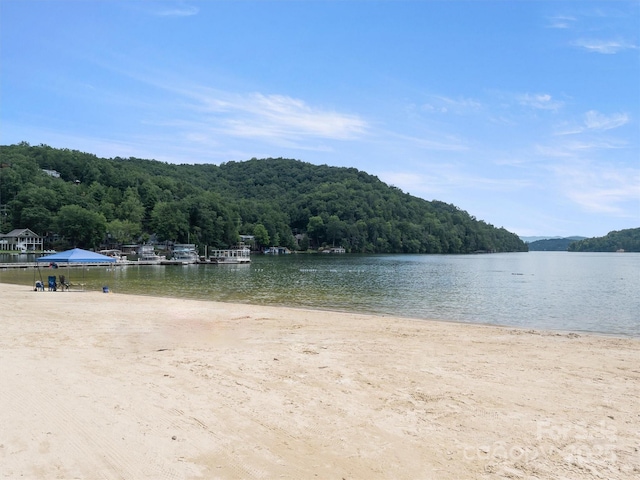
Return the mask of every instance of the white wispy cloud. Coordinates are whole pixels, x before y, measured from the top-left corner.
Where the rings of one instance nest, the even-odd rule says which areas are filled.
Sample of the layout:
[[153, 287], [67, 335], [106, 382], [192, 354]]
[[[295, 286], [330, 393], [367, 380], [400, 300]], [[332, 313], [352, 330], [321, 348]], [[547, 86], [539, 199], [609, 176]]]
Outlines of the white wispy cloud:
[[469, 150], [469, 147], [464, 140], [454, 135], [441, 133], [427, 132], [422, 136], [413, 136], [390, 131], [380, 132], [382, 136], [394, 142], [404, 145], [409, 145], [413, 147], [426, 150], [458, 152]]
[[562, 187], [560, 191], [568, 198], [582, 209], [591, 213], [602, 213], [623, 216], [627, 215], [630, 210], [626, 205], [637, 201], [640, 196], [640, 170], [627, 168], [614, 169], [608, 166], [601, 166], [595, 165], [591, 162], [582, 162], [578, 163], [562, 164], [552, 167]]
[[520, 105], [531, 108], [545, 110], [550, 110], [554, 111], [559, 109], [563, 106], [563, 102], [556, 100], [554, 100], [550, 94], [543, 93], [533, 94], [527, 93], [516, 96]]
[[422, 104], [422, 110], [430, 112], [450, 113], [463, 114], [473, 111], [477, 111], [482, 107], [482, 103], [474, 99], [461, 97], [457, 98], [453, 98], [437, 95], [433, 95], [428, 103]]
[[580, 39], [572, 42], [572, 45], [586, 50], [590, 52], [604, 54], [615, 54], [623, 50], [638, 49], [637, 45], [621, 40], [584, 39]]
[[594, 110], [590, 110], [585, 115], [585, 125], [588, 129], [597, 130], [608, 130], [620, 127], [628, 123], [629, 121], [629, 115], [625, 113], [617, 113], [610, 115], [602, 114]]
[[163, 70], [129, 68], [127, 57], [115, 56], [114, 60], [108, 62], [103, 59], [94, 60], [101, 67], [147, 86], [149, 106], [140, 111], [148, 125], [157, 125], [176, 138], [186, 139], [190, 142], [205, 146], [221, 144], [219, 150], [236, 150], [249, 158], [263, 152], [269, 155], [286, 149], [308, 151], [332, 151], [334, 147], [331, 142], [357, 140], [371, 135], [372, 127], [369, 121], [359, 114], [341, 111], [337, 108], [308, 102], [303, 99], [280, 93], [242, 92], [212, 87], [205, 83], [192, 82], [180, 74]]
[[181, 2], [173, 5], [168, 5], [164, 4], [152, 12], [158, 16], [164, 16], [168, 17], [173, 16], [180, 17], [184, 17], [196, 15], [199, 13], [199, 8], [195, 6], [185, 4]]
[[551, 17], [547, 20], [549, 21], [548, 28], [561, 29], [567, 29], [572, 27], [576, 21], [576, 17], [572, 16], [564, 15], [558, 15]]
[[[428, 199], [451, 196], [451, 191], [462, 191], [469, 192], [473, 191], [486, 192], [509, 192], [520, 191], [533, 185], [533, 181], [527, 178], [503, 177], [491, 177], [467, 172], [466, 166], [453, 163], [424, 165], [411, 172], [386, 170], [376, 174], [386, 183], [397, 187], [406, 192]], [[420, 173], [421, 168], [430, 173]]]
[[288, 138], [292, 140], [311, 137], [339, 140], [350, 140], [364, 135], [368, 129], [368, 123], [359, 116], [342, 113], [312, 106], [301, 100], [284, 95], [256, 93], [244, 94], [217, 93], [207, 95], [202, 93], [198, 96], [200, 102], [199, 109], [203, 109], [205, 113], [214, 114], [204, 120], [218, 124], [216, 129], [227, 135], [268, 139], [281, 139]]
[[619, 149], [625, 147], [626, 143], [621, 141], [603, 140], [573, 141], [574, 140], [557, 143], [553, 145], [538, 145], [535, 147], [538, 154], [549, 157], [576, 157], [586, 152], [597, 150]]
[[604, 131], [618, 128], [630, 122], [630, 116], [626, 113], [614, 113], [609, 115], [601, 113], [595, 110], [590, 110], [584, 114], [583, 123], [581, 124], [573, 124], [567, 123], [561, 126], [555, 135], [574, 135], [590, 131]]

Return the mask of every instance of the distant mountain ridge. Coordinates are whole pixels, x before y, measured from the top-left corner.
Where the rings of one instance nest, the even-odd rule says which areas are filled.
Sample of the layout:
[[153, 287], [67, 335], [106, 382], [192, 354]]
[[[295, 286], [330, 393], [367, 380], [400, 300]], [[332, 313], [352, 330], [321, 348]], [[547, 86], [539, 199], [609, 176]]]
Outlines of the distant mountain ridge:
[[521, 237], [527, 244], [529, 251], [558, 251], [581, 252], [640, 252], [640, 228], [633, 228], [617, 231], [613, 231], [604, 236], [590, 238], [577, 236], [571, 237], [563, 237], [545, 238], [528, 242], [526, 240], [539, 237]]
[[583, 236], [571, 236], [567, 237], [555, 236], [520, 236], [520, 239], [524, 241], [525, 243], [530, 244], [530, 243], [542, 240], [554, 240], [567, 238], [568, 239], [579, 240], [587, 238]]
[[575, 242], [587, 238], [585, 237], [574, 236], [576, 237], [555, 238], [551, 238], [538, 240], [528, 243], [529, 251], [568, 251], [569, 245]]

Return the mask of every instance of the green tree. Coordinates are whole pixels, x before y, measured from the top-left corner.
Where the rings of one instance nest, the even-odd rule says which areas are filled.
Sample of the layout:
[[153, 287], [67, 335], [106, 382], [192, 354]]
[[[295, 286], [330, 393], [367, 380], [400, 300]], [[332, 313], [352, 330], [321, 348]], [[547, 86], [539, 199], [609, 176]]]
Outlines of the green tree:
[[94, 248], [99, 246], [105, 235], [106, 231], [106, 219], [102, 214], [90, 211], [82, 207], [75, 205], [66, 205], [60, 208], [56, 220], [57, 228], [62, 234], [70, 246], [89, 248]]
[[316, 215], [309, 218], [307, 226], [306, 225], [307, 232], [311, 239], [314, 239], [316, 246], [320, 246], [322, 238], [324, 237], [325, 229], [324, 222], [321, 216]]
[[128, 187], [125, 192], [122, 201], [116, 211], [117, 218], [140, 224], [144, 218], [145, 208], [136, 190], [132, 187]]
[[345, 228], [345, 224], [340, 219], [337, 215], [331, 215], [328, 220], [326, 228], [326, 232], [329, 240], [331, 240], [333, 247], [336, 243], [336, 238], [340, 239], [344, 232]]
[[53, 225], [53, 216], [51, 212], [43, 206], [33, 206], [24, 208], [20, 213], [20, 224], [25, 226], [40, 235], [43, 235], [50, 231]]
[[258, 247], [270, 246], [270, 238], [266, 228], [263, 224], [259, 223], [259, 224], [255, 225], [253, 231], [254, 239]]
[[239, 240], [239, 235], [236, 224], [231, 218], [227, 218], [224, 222], [224, 238], [225, 246], [230, 247], [238, 244]]
[[299, 249], [302, 251], [306, 251], [310, 248], [309, 239], [307, 235], [305, 235], [300, 239], [299, 244]]
[[180, 207], [178, 203], [159, 202], [154, 208], [151, 214], [151, 218], [152, 226], [161, 241], [166, 241], [187, 242], [189, 231], [189, 224], [186, 213]]
[[136, 242], [142, 233], [140, 224], [127, 220], [123, 220], [115, 219], [107, 224], [107, 233], [114, 242], [123, 244]]

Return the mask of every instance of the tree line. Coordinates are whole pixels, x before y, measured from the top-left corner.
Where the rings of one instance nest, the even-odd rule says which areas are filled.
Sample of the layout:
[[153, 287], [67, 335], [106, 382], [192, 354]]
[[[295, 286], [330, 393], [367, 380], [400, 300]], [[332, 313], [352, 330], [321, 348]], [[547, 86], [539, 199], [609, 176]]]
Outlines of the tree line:
[[150, 241], [188, 243], [224, 249], [237, 243], [240, 234], [254, 235], [256, 247], [277, 245], [296, 250], [316, 249], [328, 246], [341, 246], [351, 253], [454, 253], [526, 251], [528, 247], [515, 234], [476, 219], [454, 205], [417, 198], [384, 183], [376, 177], [354, 168], [319, 166], [296, 160], [280, 158], [254, 159], [220, 164], [174, 164], [135, 158], [99, 158], [93, 154], [24, 143], [0, 147], [0, 205], [4, 206], [0, 229], [5, 233], [14, 228], [27, 228], [56, 242], [56, 247], [76, 246], [85, 248]]
[[568, 247], [568, 251], [573, 252], [614, 252], [622, 250], [626, 252], [640, 252], [640, 228], [635, 228], [609, 232], [606, 236], [590, 238], [585, 239], [571, 243]]
[[545, 239], [535, 241], [528, 243], [528, 247], [529, 251], [567, 251], [570, 244], [576, 241], [583, 239], [585, 237], [567, 237], [563, 238], [559, 238]]

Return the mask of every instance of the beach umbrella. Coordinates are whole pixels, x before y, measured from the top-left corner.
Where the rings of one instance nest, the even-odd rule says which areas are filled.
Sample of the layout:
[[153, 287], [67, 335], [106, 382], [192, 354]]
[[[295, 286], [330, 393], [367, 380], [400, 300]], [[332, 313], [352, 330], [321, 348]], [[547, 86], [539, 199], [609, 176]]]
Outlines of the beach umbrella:
[[[117, 259], [105, 255], [77, 248], [37, 258], [36, 261], [40, 264], [45, 262], [51, 264], [65, 263], [68, 265], [72, 263], [78, 264], [105, 263], [114, 263]], [[84, 267], [83, 269], [83, 278], [84, 276]]]

